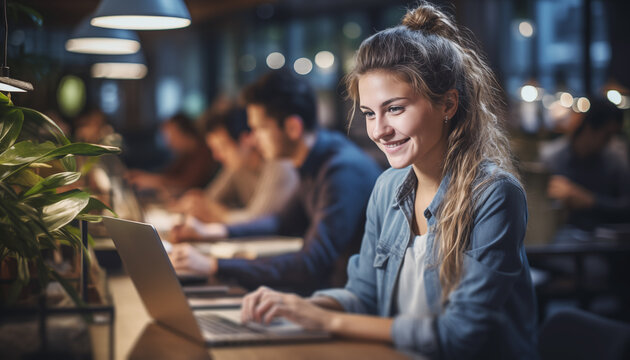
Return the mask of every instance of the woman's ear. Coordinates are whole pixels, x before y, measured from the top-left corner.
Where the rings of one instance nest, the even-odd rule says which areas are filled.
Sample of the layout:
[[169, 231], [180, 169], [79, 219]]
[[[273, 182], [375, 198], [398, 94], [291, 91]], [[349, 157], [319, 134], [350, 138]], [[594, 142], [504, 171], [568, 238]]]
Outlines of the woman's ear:
[[458, 93], [456, 89], [449, 89], [444, 95], [444, 108], [445, 114], [450, 120], [454, 116], [457, 111], [458, 107]]
[[296, 115], [291, 115], [285, 119], [284, 124], [284, 130], [286, 134], [290, 140], [295, 141], [299, 140], [303, 136], [304, 130], [304, 126], [303, 121], [301, 117]]

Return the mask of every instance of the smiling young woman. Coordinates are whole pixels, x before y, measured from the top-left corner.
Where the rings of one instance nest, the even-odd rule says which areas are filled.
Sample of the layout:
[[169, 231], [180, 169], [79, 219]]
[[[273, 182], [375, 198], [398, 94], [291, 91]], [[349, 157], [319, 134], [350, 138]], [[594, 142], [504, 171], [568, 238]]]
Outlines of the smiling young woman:
[[527, 221], [526, 196], [513, 167], [508, 141], [501, 128], [503, 117], [499, 89], [493, 75], [464, 31], [459, 29], [450, 16], [425, 1], [408, 13], [399, 26], [382, 31], [365, 40], [358, 51], [356, 68], [347, 78], [348, 95], [364, 115], [369, 136], [386, 155], [392, 168], [383, 173], [375, 185], [367, 211], [367, 219], [361, 251], [351, 259], [348, 268], [348, 282], [345, 288], [320, 291], [307, 299], [262, 288], [244, 298], [243, 320], [269, 321], [275, 316], [284, 316], [307, 327], [327, 330], [339, 335], [386, 341], [432, 358], [461, 359], [536, 359], [536, 315], [535, 298], [523, 243]]

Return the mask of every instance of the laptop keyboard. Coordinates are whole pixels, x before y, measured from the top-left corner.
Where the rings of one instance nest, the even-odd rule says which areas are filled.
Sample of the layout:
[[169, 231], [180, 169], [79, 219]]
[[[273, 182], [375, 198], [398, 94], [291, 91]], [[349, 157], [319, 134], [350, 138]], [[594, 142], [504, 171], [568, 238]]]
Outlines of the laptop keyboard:
[[228, 319], [212, 314], [197, 314], [196, 317], [203, 331], [215, 334], [255, 334], [260, 333], [257, 331], [233, 322]]

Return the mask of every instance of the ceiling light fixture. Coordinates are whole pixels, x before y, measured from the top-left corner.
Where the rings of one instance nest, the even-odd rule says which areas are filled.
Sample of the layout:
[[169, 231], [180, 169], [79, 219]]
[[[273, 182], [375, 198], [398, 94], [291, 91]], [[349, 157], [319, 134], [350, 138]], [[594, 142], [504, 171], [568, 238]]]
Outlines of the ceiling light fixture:
[[100, 27], [121, 29], [138, 30], [156, 30], [182, 28], [190, 25], [191, 21], [190, 13], [182, 0], [102, 0], [91, 21], [91, 25]]
[[102, 55], [97, 57], [97, 59], [91, 68], [91, 76], [95, 78], [122, 79], [141, 79], [145, 77], [148, 71], [143, 54], [140, 51], [134, 54], [122, 55]]
[[116, 55], [136, 53], [141, 47], [138, 35], [134, 31], [121, 29], [113, 29], [90, 26], [91, 15], [82, 21], [73, 32], [65, 45], [66, 50], [71, 52], [91, 54], [105, 54]]
[[3, 0], [3, 14], [5, 35], [4, 39], [3, 50], [3, 63], [0, 70], [0, 91], [9, 92], [23, 92], [30, 91], [34, 90], [33, 85], [27, 82], [11, 78], [9, 68], [7, 64], [8, 31], [7, 11], [6, 0]]

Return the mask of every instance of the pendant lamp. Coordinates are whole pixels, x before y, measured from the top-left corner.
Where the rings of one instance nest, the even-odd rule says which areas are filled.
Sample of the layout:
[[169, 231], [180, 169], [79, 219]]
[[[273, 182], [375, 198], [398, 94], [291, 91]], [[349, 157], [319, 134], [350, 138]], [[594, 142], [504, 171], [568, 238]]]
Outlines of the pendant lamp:
[[90, 23], [94, 26], [109, 28], [137, 30], [155, 30], [180, 28], [188, 26], [191, 22], [191, 18], [185, 3], [181, 0], [102, 0]]
[[95, 61], [91, 68], [91, 76], [95, 78], [120, 79], [141, 79], [145, 77], [148, 70], [144, 56], [142, 52], [140, 51], [133, 54], [121, 55], [100, 55], [95, 57]]
[[90, 22], [92, 15], [84, 18], [73, 32], [65, 45], [66, 50], [71, 52], [91, 54], [108, 54], [115, 55], [136, 53], [141, 47], [138, 36], [134, 31], [121, 29], [111, 29], [91, 26]]
[[4, 31], [3, 56], [3, 62], [0, 71], [0, 91], [9, 92], [21, 92], [32, 91], [34, 87], [30, 83], [11, 78], [10, 75], [9, 68], [7, 65], [7, 58], [8, 36], [8, 26], [6, 4], [6, 0], [3, 0], [3, 10]]

